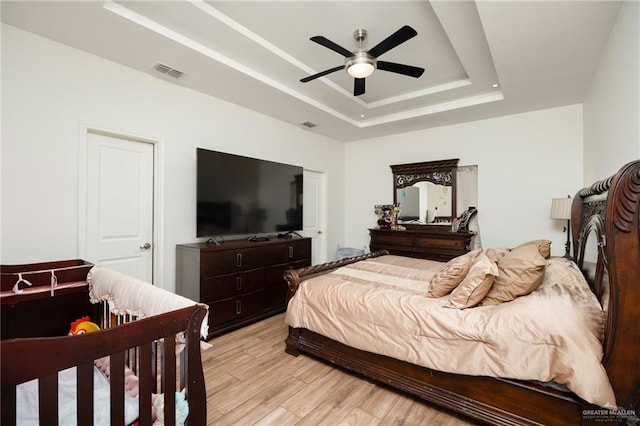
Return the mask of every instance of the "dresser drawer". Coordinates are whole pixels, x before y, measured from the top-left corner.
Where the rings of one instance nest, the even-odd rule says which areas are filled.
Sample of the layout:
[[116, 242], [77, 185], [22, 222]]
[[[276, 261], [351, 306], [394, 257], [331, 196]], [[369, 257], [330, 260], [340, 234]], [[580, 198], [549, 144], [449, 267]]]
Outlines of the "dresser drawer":
[[267, 288], [264, 292], [264, 297], [265, 303], [267, 308], [272, 309], [280, 310], [285, 311], [287, 304], [287, 291], [286, 286], [275, 286], [277, 287]]
[[266, 268], [266, 288], [275, 287], [283, 287], [286, 291], [286, 283], [283, 276], [284, 271], [288, 269], [296, 269], [305, 267], [310, 265], [309, 259], [278, 265]]
[[217, 245], [204, 243], [184, 244], [178, 245], [176, 249], [176, 289], [177, 293], [206, 304], [210, 307], [208, 339], [214, 337], [283, 311], [286, 306], [287, 287], [283, 277], [284, 269], [305, 267], [311, 265], [311, 238], [281, 239], [272, 238], [266, 241], [230, 240]]
[[310, 240], [306, 239], [301, 241], [291, 240], [288, 243], [271, 246], [265, 254], [268, 258], [268, 264], [276, 264], [283, 263], [310, 258], [311, 256], [311, 249]]
[[460, 239], [445, 238], [436, 236], [417, 236], [416, 241], [416, 246], [419, 247], [440, 249], [447, 250], [464, 250], [466, 246], [464, 240]]
[[202, 253], [202, 258], [201, 263], [203, 276], [208, 277], [244, 270], [257, 268], [269, 264], [265, 255], [265, 250], [257, 248], [245, 248], [247, 249], [228, 250], [212, 252], [206, 252]]
[[209, 304], [209, 325], [212, 327], [232, 321], [236, 321], [255, 314], [261, 311], [265, 308], [265, 296], [262, 291], [257, 292], [212, 303]]
[[422, 226], [416, 225], [417, 229], [393, 230], [370, 229], [370, 251], [375, 251], [384, 249], [393, 255], [405, 256], [440, 261], [447, 261], [469, 251], [470, 241], [474, 234], [470, 232], [452, 232], [439, 228], [432, 229], [428, 226]]
[[203, 279], [201, 285], [201, 301], [206, 303], [213, 302], [256, 291], [261, 290], [265, 287], [265, 268], [259, 268], [259, 269], [216, 276]]
[[401, 231], [397, 231], [392, 233], [378, 234], [372, 236], [371, 242], [377, 244], [408, 246], [413, 245], [414, 241], [414, 238], [412, 234]]
[[309, 259], [311, 258], [311, 239], [306, 239], [301, 241], [291, 241], [288, 248], [288, 253], [287, 253], [289, 260], [298, 261], [298, 260]]

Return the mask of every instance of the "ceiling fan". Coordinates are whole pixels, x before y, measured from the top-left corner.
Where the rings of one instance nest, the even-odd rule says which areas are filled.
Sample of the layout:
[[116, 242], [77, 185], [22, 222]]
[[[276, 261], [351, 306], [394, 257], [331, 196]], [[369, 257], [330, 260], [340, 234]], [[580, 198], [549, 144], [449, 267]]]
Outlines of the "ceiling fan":
[[371, 75], [377, 69], [418, 78], [423, 74], [425, 68], [377, 60], [379, 56], [394, 48], [417, 35], [417, 33], [412, 27], [405, 25], [368, 51], [364, 51], [362, 45], [367, 36], [367, 30], [359, 29], [354, 32], [354, 38], [359, 44], [358, 50], [352, 52], [322, 36], [314, 36], [309, 39], [344, 56], [345, 60], [344, 65], [339, 66], [311, 75], [300, 80], [305, 83], [345, 68], [350, 76], [354, 77], [354, 96], [365, 94], [365, 78]]

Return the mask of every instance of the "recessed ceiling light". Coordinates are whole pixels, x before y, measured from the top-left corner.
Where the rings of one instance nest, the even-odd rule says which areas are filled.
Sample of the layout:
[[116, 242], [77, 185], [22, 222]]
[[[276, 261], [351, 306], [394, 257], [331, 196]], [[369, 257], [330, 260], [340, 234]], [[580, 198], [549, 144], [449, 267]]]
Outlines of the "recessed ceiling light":
[[361, 114], [360, 117], [363, 118], [366, 116], [363, 114]]
[[499, 84], [497, 83], [495, 83], [491, 86], [494, 88], [500, 87], [499, 86]]

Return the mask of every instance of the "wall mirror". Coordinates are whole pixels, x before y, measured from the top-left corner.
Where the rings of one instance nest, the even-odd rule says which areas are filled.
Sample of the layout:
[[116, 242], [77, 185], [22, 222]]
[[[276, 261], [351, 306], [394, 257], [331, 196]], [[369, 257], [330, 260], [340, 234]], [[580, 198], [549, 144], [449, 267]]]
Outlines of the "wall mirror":
[[457, 217], [456, 204], [456, 172], [459, 159], [444, 160], [395, 165], [390, 166], [393, 176], [394, 204], [400, 205], [399, 222], [405, 226], [423, 226], [446, 227], [450, 229], [452, 219]]

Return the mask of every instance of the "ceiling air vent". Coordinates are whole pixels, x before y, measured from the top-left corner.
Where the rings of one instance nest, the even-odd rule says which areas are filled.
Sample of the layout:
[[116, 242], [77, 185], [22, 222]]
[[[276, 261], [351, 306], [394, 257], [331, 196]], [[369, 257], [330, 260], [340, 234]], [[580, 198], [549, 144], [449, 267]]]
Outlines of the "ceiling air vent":
[[308, 128], [312, 128], [316, 126], [316, 124], [312, 122], [308, 121], [303, 121], [305, 122], [301, 122], [300, 125]]
[[157, 71], [159, 72], [175, 78], [179, 78], [185, 74], [183, 72], [166, 65], [161, 63], [156, 63], [153, 68]]

